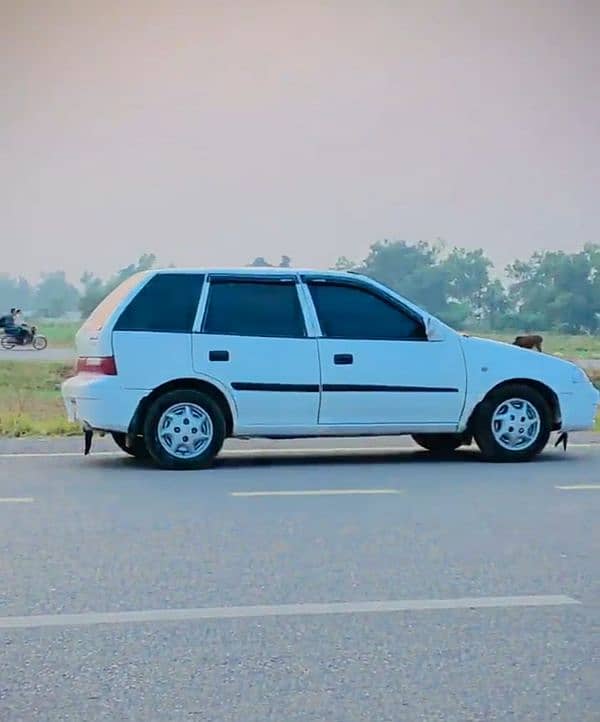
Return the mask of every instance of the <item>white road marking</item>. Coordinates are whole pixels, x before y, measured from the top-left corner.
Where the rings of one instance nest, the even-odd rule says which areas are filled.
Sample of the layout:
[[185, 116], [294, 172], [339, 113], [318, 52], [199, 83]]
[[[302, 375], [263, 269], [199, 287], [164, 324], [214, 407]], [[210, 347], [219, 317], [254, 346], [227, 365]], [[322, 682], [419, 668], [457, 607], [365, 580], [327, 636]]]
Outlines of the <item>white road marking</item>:
[[238, 456], [271, 454], [275, 455], [279, 454], [289, 456], [301, 456], [309, 454], [325, 454], [354, 453], [358, 454], [369, 453], [387, 453], [398, 452], [404, 450], [413, 450], [417, 447], [408, 446], [382, 447], [373, 446], [373, 447], [300, 447], [279, 448], [277, 447], [265, 448], [243, 449], [229, 449], [221, 452], [218, 457]]
[[[218, 458], [224, 458], [240, 456], [251, 456], [272, 455], [301, 456], [309, 454], [318, 454], [327, 453], [331, 454], [348, 453], [362, 454], [367, 453], [385, 453], [398, 452], [402, 450], [414, 450], [418, 447], [407, 446], [387, 447], [303, 447], [279, 448], [275, 447], [269, 448], [233, 449], [221, 451]], [[79, 452], [14, 452], [0, 453], [0, 458], [26, 458], [79, 457], [83, 456], [83, 451]], [[122, 456], [126, 458], [123, 452], [117, 451], [102, 451], [96, 452], [92, 451], [90, 456]]]
[[565, 485], [555, 486], [556, 489], [561, 490], [573, 491], [580, 490], [596, 490], [600, 491], [600, 484], [582, 484], [578, 485]]
[[34, 502], [34, 498], [28, 497], [16, 497], [14, 498], [6, 497], [4, 498], [0, 498], [0, 503], [30, 503]]
[[230, 492], [229, 496], [238, 497], [258, 497], [281, 496], [315, 496], [338, 495], [377, 495], [398, 494], [403, 493], [402, 490], [394, 489], [315, 489], [313, 490], [296, 490], [274, 491], [251, 491], [245, 492], [241, 491], [235, 492]]
[[[385, 454], [419, 450], [425, 452], [417, 446], [400, 446], [342, 447], [303, 447], [277, 448], [229, 449], [221, 452], [218, 458], [226, 458], [240, 456], [247, 456], [278, 455], [293, 456], [337, 454]], [[78, 452], [12, 452], [0, 453], [0, 458], [22, 458], [83, 457], [83, 451]], [[92, 451], [91, 456], [125, 456], [122, 451]], [[595, 448], [600, 450], [600, 443], [571, 443], [568, 448]], [[464, 449], [474, 449], [477, 447], [471, 446]]]
[[0, 617], [0, 629], [24, 629], [40, 627], [81, 626], [111, 624], [228, 619], [287, 616], [309, 616], [335, 614], [381, 613], [412, 611], [561, 606], [566, 605], [580, 605], [579, 601], [565, 595], [528, 595], [522, 596], [457, 598], [453, 599], [427, 599], [361, 602], [315, 603], [176, 609], [161, 609], [120, 612], [101, 612]]
[[[74, 457], [83, 456], [83, 451], [79, 452], [19, 452], [1, 453], [0, 458], [40, 458], [63, 457]], [[117, 456], [122, 455], [122, 452], [114, 451], [102, 451], [100, 452], [93, 452], [93, 456]]]

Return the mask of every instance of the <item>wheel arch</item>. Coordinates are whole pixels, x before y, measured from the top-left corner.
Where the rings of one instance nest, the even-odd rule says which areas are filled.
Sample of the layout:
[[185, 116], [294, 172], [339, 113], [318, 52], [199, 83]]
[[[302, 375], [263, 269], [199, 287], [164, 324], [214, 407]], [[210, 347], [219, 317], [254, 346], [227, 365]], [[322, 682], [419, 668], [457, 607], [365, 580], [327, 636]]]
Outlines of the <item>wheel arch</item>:
[[148, 409], [154, 400], [163, 394], [171, 391], [188, 389], [203, 392], [212, 398], [220, 407], [225, 418], [226, 437], [232, 436], [234, 425], [234, 406], [223, 390], [211, 382], [194, 378], [180, 378], [169, 381], [158, 386], [149, 394], [141, 399], [131, 420], [128, 431], [128, 435], [137, 436], [141, 434]]
[[490, 394], [504, 387], [518, 384], [528, 386], [539, 392], [548, 404], [551, 413], [552, 421], [552, 430], [558, 430], [561, 425], [561, 411], [558, 396], [553, 389], [539, 380], [527, 378], [512, 378], [501, 381], [487, 391], [483, 397], [476, 403], [470, 413], [466, 427], [469, 432], [472, 432], [474, 419], [482, 403], [488, 398]]

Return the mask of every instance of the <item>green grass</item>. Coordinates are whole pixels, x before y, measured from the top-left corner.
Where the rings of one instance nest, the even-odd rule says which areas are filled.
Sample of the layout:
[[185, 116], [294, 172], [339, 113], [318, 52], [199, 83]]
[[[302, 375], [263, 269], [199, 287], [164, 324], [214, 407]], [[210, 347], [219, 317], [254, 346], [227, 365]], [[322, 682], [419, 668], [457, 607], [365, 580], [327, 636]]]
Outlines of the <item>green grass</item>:
[[[544, 352], [556, 355], [560, 355], [566, 358], [600, 358], [600, 335], [591, 336], [583, 335], [565, 335], [548, 332], [535, 332], [543, 336], [543, 348]], [[502, 333], [475, 331], [471, 335], [484, 337], [511, 343], [514, 341], [516, 335], [523, 335], [525, 332]]]
[[61, 322], [43, 320], [39, 321], [34, 320], [30, 324], [36, 326], [39, 332], [47, 337], [49, 346], [54, 347], [74, 347], [75, 335], [81, 325], [82, 321], [59, 323]]
[[60, 392], [60, 383], [73, 372], [72, 366], [67, 364], [35, 362], [7, 362], [0, 362], [0, 436], [16, 437], [30, 435], [68, 435], [80, 433], [80, 426], [68, 423]]

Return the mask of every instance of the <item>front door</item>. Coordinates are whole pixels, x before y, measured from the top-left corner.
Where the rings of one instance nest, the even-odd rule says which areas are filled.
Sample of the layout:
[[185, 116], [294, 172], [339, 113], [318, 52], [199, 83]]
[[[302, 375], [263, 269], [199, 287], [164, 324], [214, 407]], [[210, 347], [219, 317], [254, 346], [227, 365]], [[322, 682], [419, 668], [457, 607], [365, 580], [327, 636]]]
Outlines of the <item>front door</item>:
[[453, 333], [441, 341], [428, 341], [421, 319], [393, 299], [364, 283], [336, 280], [308, 280], [308, 285], [321, 329], [319, 343], [322, 389], [319, 423], [325, 425], [398, 426], [413, 429], [440, 427], [451, 429], [458, 423], [464, 401], [466, 382], [466, 371], [459, 339]]
[[265, 432], [297, 428], [314, 427], [317, 423], [319, 400], [319, 364], [316, 338], [308, 338], [295, 277], [217, 276], [210, 277], [205, 311], [200, 333], [193, 334], [193, 367], [199, 377], [216, 379], [226, 386], [236, 405], [236, 433]]

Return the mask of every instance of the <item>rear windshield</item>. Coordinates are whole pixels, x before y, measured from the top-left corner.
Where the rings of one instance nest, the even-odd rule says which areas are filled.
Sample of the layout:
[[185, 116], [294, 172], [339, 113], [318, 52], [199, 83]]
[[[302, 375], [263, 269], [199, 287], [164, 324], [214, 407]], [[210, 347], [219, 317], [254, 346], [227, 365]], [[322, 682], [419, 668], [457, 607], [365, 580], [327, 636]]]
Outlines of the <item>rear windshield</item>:
[[187, 273], [159, 273], [151, 278], [131, 300], [121, 314], [114, 327], [115, 331], [167, 332], [174, 333], [191, 333], [198, 308], [199, 299], [204, 279], [203, 274]]
[[134, 274], [124, 281], [118, 286], [101, 301], [82, 326], [83, 330], [101, 330], [114, 311], [124, 298], [128, 295], [130, 291], [142, 281], [146, 274], [143, 272]]

